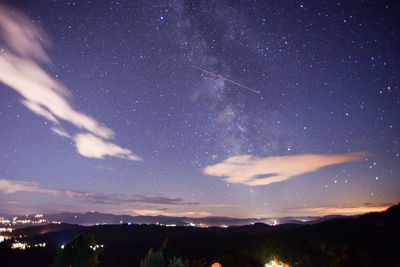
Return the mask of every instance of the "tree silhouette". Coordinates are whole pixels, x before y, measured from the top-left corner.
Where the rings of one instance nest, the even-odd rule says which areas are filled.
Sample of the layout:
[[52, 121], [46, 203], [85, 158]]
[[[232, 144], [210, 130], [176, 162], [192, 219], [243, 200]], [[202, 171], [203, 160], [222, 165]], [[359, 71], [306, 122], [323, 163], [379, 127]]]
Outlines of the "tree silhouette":
[[161, 267], [165, 266], [165, 262], [164, 257], [162, 252], [153, 252], [155, 251], [151, 248], [147, 254], [144, 260], [141, 261], [140, 266], [143, 267]]
[[100, 251], [99, 249], [95, 249], [95, 241], [93, 235], [88, 235], [80, 234], [72, 239], [72, 240], [65, 245], [64, 249], [58, 251], [57, 255], [55, 260], [54, 267], [67, 267], [71, 266], [76, 267], [94, 267], [99, 263], [98, 259]]
[[178, 253], [177, 249], [175, 247], [172, 243], [168, 238], [166, 238], [159, 249], [159, 253], [160, 252], [163, 254], [165, 262], [170, 263], [168, 262], [175, 261], [176, 259], [176, 257]]
[[175, 257], [169, 261], [168, 267], [185, 267], [185, 265], [182, 259], [181, 258], [177, 258]]

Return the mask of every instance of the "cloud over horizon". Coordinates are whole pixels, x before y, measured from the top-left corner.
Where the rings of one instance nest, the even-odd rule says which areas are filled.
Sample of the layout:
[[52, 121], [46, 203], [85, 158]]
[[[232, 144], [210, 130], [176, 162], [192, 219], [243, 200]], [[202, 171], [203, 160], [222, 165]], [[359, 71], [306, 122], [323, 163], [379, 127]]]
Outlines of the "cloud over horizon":
[[118, 205], [124, 203], [144, 203], [170, 205], [197, 205], [200, 203], [194, 202], [186, 202], [181, 198], [172, 198], [163, 196], [160, 194], [134, 194], [130, 195], [126, 194], [111, 194], [97, 193], [77, 191], [63, 190], [52, 188], [41, 187], [37, 182], [20, 181], [5, 179], [0, 179], [0, 192], [8, 194], [23, 193], [27, 193], [46, 194], [56, 196], [64, 196], [72, 199], [76, 199], [93, 204], [109, 204]]
[[379, 205], [366, 203], [364, 205], [352, 206], [337, 206], [329, 207], [331, 206], [317, 207], [309, 207], [289, 208], [285, 209], [297, 216], [316, 216], [337, 215], [344, 215], [348, 216], [368, 213], [373, 212], [382, 212], [388, 209], [392, 205], [386, 204]]
[[250, 186], [259, 186], [284, 181], [296, 176], [316, 171], [324, 167], [342, 163], [359, 161], [367, 155], [367, 152], [356, 152], [344, 154], [305, 154], [286, 156], [280, 156], [261, 158], [248, 155], [237, 156], [231, 157], [220, 163], [208, 166], [202, 171], [209, 176], [222, 176], [224, 181], [231, 183], [239, 183]]
[[[41, 116], [59, 126], [63, 120], [70, 123], [80, 130], [88, 132], [100, 141], [92, 142], [92, 146], [80, 150], [77, 144], [78, 152], [84, 151], [83, 156], [94, 158], [104, 158], [98, 156], [101, 149], [103, 156], [114, 156], [130, 160], [141, 160], [141, 158], [135, 155], [128, 149], [117, 146], [118, 145], [102, 140], [114, 138], [115, 134], [113, 130], [99, 123], [96, 119], [73, 108], [68, 101], [71, 95], [69, 90], [58, 81], [50, 76], [41, 66], [40, 64], [51, 65], [51, 60], [45, 52], [44, 45], [48, 44], [48, 38], [41, 29], [29, 21], [29, 19], [20, 13], [7, 7], [0, 5], [0, 81], [17, 92], [23, 97], [20, 101], [23, 105], [36, 114]], [[51, 130], [60, 136], [72, 138], [70, 134], [60, 128], [56, 127]], [[72, 139], [76, 140], [80, 136], [79, 134]], [[110, 151], [105, 151], [105, 149], [110, 149]]]
[[144, 216], [163, 216], [182, 217], [205, 217], [212, 216], [212, 214], [208, 212], [204, 211], [169, 211], [166, 209], [127, 209], [123, 210], [131, 213], [135, 215]]

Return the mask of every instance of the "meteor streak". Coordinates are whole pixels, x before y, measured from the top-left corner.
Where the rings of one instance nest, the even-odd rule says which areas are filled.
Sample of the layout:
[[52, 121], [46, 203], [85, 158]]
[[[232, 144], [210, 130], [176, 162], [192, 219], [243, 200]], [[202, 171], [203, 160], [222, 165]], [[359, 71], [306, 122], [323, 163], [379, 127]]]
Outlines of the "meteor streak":
[[246, 89], [258, 94], [261, 92], [246, 86], [239, 83], [231, 80], [222, 76], [211, 72], [201, 68], [194, 65], [192, 65], [192, 67], [199, 70], [203, 72], [219, 78], [224, 80], [228, 82], [238, 86]]

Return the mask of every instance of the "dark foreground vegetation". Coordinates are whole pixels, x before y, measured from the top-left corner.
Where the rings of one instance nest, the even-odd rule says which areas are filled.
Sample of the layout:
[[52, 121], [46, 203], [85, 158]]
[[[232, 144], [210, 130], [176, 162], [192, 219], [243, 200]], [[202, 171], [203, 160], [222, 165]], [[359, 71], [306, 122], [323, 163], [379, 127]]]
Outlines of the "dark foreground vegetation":
[[[396, 205], [384, 212], [367, 214], [354, 218], [342, 218], [311, 225], [303, 225], [289, 224], [271, 227], [265, 224], [237, 227], [231, 227], [227, 229], [217, 228], [167, 227], [151, 225], [109, 225], [86, 227], [74, 225], [47, 226], [52, 227], [51, 232], [40, 234], [47, 231], [45, 226], [22, 229], [15, 232], [15, 236], [24, 235], [28, 236], [22, 241], [33, 244], [46, 241], [46, 247], [21, 250], [11, 250], [5, 241], [0, 244], [0, 266], [121, 266], [207, 266], [217, 261], [224, 266], [262, 266], [271, 259], [277, 259], [292, 266], [400, 266], [400, 260], [397, 256], [400, 237], [400, 205]], [[97, 245], [105, 245], [95, 250], [86, 248]], [[59, 249], [61, 244], [65, 244], [64, 250]]]

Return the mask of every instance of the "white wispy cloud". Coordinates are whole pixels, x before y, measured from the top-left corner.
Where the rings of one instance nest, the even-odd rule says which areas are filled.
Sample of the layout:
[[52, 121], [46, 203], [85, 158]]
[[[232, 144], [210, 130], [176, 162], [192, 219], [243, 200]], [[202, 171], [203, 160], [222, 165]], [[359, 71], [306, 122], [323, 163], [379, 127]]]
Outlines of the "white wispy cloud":
[[62, 137], [63, 137], [67, 138], [72, 139], [72, 136], [67, 132], [63, 129], [58, 127], [52, 127], [51, 130], [58, 135]]
[[142, 161], [142, 159], [134, 154], [128, 149], [122, 148], [112, 143], [104, 141], [104, 140], [91, 134], [87, 133], [88, 134], [78, 134], [74, 136], [74, 141], [75, 141], [78, 152], [83, 156], [91, 158], [95, 158], [102, 159], [108, 156], [116, 157], [131, 160]]
[[131, 195], [123, 194], [110, 194], [87, 192], [66, 190], [62, 190], [54, 188], [48, 188], [40, 186], [39, 183], [27, 181], [20, 181], [5, 179], [0, 179], [0, 192], [7, 194], [29, 193], [53, 195], [54, 196], [62, 196], [95, 204], [106, 204], [119, 205], [123, 203], [144, 203], [170, 205], [197, 205], [200, 203], [194, 202], [186, 202], [181, 198], [174, 198], [162, 196], [161, 194], [153, 195], [155, 194], [135, 194]]
[[23, 192], [24, 193], [41, 193], [55, 195], [60, 195], [62, 191], [54, 189], [40, 187], [38, 183], [26, 181], [19, 181], [3, 179], [0, 179], [0, 191], [8, 194], [19, 193]]
[[[58, 81], [49, 75], [41, 66], [43, 64], [51, 65], [51, 61], [44, 49], [44, 45], [48, 43], [48, 39], [42, 30], [32, 23], [25, 16], [14, 10], [4, 6], [0, 6], [0, 81], [19, 93], [22, 98], [20, 101], [23, 105], [36, 114], [43, 117], [59, 126], [62, 121], [69, 122], [80, 130], [86, 131], [100, 140], [113, 138], [115, 134], [113, 130], [103, 125], [92, 117], [79, 111], [72, 107], [69, 101], [70, 93], [68, 89]], [[101, 158], [97, 152], [101, 150], [103, 155], [114, 156], [115, 152], [118, 157], [133, 160], [141, 160], [129, 150], [118, 146], [109, 142], [104, 141], [93, 143], [100, 145], [100, 148], [93, 148], [94, 152], [88, 152], [88, 149], [78, 149], [78, 152], [85, 151], [83, 156]], [[71, 135], [59, 127], [52, 129], [55, 133], [64, 137], [71, 138]], [[73, 140], [80, 139], [81, 135], [77, 135]], [[105, 148], [111, 149], [108, 152], [104, 151]]]
[[260, 158], [249, 155], [235, 156], [227, 159], [221, 163], [209, 166], [204, 169], [204, 173], [208, 175], [227, 177], [222, 180], [231, 183], [239, 183], [251, 186], [267, 185], [272, 183], [281, 182], [296, 176], [315, 171], [323, 167], [348, 162], [359, 161], [368, 154], [365, 152], [356, 152], [354, 153], [324, 155], [326, 154], [306, 154], [286, 156]]

